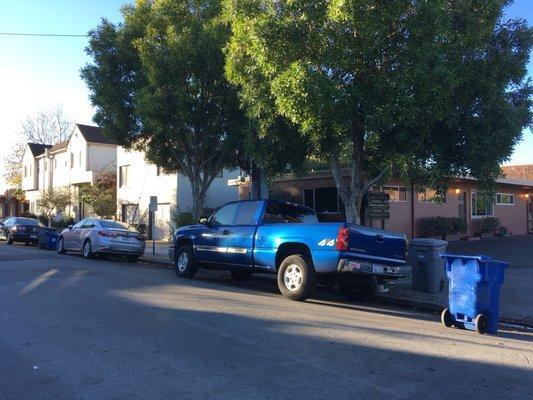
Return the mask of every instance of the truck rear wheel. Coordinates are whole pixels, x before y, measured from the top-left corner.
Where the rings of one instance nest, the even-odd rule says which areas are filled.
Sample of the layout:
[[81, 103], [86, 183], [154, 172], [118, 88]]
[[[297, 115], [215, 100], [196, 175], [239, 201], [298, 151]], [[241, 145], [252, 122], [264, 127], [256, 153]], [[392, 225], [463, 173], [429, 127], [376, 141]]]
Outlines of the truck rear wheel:
[[303, 301], [310, 297], [314, 294], [316, 287], [316, 275], [311, 260], [307, 256], [299, 254], [287, 256], [281, 263], [277, 275], [278, 288], [283, 296], [296, 301]]

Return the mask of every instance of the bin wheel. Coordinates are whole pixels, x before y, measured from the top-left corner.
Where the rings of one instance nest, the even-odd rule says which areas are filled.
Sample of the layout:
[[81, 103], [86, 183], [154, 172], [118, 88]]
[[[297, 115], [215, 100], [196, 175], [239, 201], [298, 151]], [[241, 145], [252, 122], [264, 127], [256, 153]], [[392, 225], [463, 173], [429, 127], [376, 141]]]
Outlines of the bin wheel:
[[475, 321], [476, 331], [481, 334], [483, 334], [487, 332], [488, 326], [488, 319], [486, 315], [484, 314], [478, 314], [475, 319]]
[[451, 327], [453, 324], [454, 326], [454, 319], [449, 309], [447, 308], [443, 310], [441, 314], [441, 322], [447, 327]]

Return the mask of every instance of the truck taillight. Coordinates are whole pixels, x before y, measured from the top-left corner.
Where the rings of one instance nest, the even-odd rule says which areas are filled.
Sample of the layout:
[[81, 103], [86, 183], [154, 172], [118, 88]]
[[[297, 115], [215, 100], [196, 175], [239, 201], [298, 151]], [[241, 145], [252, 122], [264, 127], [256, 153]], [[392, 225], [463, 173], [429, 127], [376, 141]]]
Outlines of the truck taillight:
[[345, 226], [341, 226], [338, 233], [336, 243], [336, 250], [342, 251], [346, 251], [349, 250], [349, 231], [350, 233], [349, 227]]

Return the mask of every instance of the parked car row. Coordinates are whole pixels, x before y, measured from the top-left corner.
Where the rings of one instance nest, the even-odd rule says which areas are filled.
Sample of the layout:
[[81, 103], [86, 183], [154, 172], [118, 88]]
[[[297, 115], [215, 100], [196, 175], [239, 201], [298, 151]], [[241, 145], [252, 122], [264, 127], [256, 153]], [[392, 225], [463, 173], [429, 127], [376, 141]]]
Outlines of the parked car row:
[[[80, 252], [86, 258], [90, 258], [96, 255], [102, 256], [111, 255], [126, 256], [128, 260], [134, 262], [145, 253], [145, 237], [141, 234], [128, 226], [117, 221], [92, 218], [86, 218], [57, 233], [57, 253], [64, 254], [68, 252]], [[38, 243], [40, 234], [48, 229], [40, 224], [37, 219], [18, 217], [11, 217], [0, 223], [0, 238], [6, 241], [9, 245], [15, 242], [21, 242], [29, 245]]]
[[[198, 224], [179, 228], [174, 233], [168, 250], [169, 258], [173, 262], [177, 276], [181, 278], [193, 278], [198, 268], [229, 270], [235, 280], [246, 281], [256, 272], [276, 274], [279, 289], [283, 296], [295, 300], [304, 300], [313, 294], [318, 283], [330, 286], [338, 285], [346, 297], [352, 298], [371, 293], [378, 284], [405, 276], [408, 271], [406, 266], [407, 240], [405, 235], [343, 222], [319, 223], [314, 210], [303, 205], [275, 200], [248, 200], [228, 203], [217, 210], [209, 217], [201, 217]], [[94, 256], [121, 255], [134, 262], [144, 254], [146, 242], [143, 235], [122, 223], [106, 219], [86, 218], [59, 233], [55, 246], [58, 253], [79, 252], [87, 259]], [[0, 234], [9, 244], [18, 241], [30, 244], [38, 240], [40, 227], [37, 220], [16, 217], [8, 219], [1, 227]]]

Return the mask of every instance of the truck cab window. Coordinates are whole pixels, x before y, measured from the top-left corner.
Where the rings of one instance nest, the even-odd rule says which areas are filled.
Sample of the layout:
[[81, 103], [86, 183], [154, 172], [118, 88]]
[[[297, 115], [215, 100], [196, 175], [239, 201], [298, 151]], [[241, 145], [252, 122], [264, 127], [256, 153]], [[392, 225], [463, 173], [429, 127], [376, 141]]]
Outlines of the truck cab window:
[[316, 215], [312, 210], [302, 206], [273, 203], [268, 203], [262, 222], [265, 224], [274, 223], [317, 223], [318, 221]]
[[235, 224], [238, 225], [249, 225], [253, 224], [256, 211], [259, 203], [255, 201], [250, 201], [246, 202], [242, 202], [240, 206]]
[[217, 211], [210, 219], [210, 224], [215, 226], [222, 225], [232, 225], [233, 223], [236, 211], [237, 211], [238, 203], [231, 203], [224, 206]]

